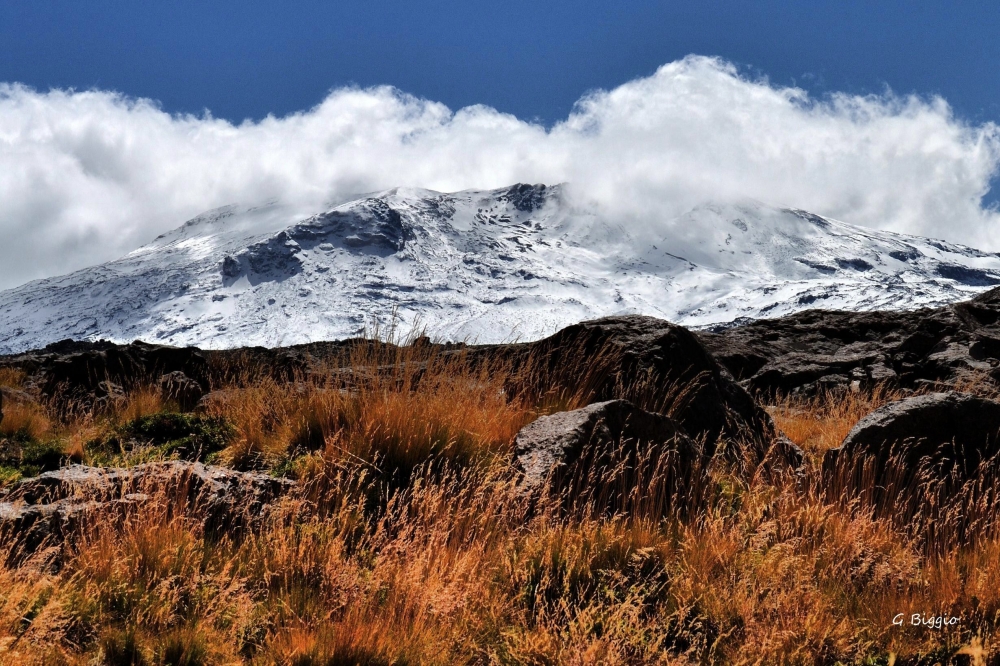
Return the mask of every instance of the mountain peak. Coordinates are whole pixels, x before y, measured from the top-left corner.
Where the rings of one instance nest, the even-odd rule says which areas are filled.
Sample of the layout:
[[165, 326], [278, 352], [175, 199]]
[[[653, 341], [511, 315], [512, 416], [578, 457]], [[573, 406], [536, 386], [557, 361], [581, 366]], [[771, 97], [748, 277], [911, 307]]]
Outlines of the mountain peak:
[[815, 307], [849, 309], [912, 308], [964, 299], [1000, 282], [1000, 257], [949, 243], [862, 228], [793, 208], [777, 208], [758, 201], [707, 202], [674, 219], [649, 220], [641, 239], [595, 209], [569, 205], [562, 186], [520, 183], [495, 190], [446, 193], [401, 186], [312, 210], [273, 200], [251, 206], [234, 204], [207, 211], [119, 260], [0, 292], [0, 354], [38, 347], [63, 338], [133, 340], [220, 348], [247, 345], [283, 345], [357, 335], [374, 322], [399, 317], [403, 326], [419, 323], [439, 337], [485, 342], [540, 337], [568, 324], [604, 315], [644, 313], [691, 326], [715, 326]]

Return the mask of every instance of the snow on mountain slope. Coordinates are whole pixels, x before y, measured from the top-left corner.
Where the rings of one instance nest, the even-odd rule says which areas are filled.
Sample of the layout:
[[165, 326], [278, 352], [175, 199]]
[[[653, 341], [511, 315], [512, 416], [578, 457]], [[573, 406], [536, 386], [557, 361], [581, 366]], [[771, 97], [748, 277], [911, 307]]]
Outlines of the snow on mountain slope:
[[603, 219], [596, 211], [571, 207], [561, 187], [518, 185], [500, 190], [441, 193], [404, 187], [368, 196], [313, 214], [276, 203], [250, 208], [230, 206], [207, 212], [116, 261], [0, 292], [0, 353], [17, 352], [66, 338], [134, 340], [217, 348], [248, 345], [282, 345], [355, 336], [374, 323], [397, 316], [404, 327], [422, 323], [433, 336], [482, 342], [538, 338], [579, 320], [620, 313], [643, 313], [698, 327], [780, 315], [810, 307], [846, 309], [903, 309], [961, 300], [1000, 282], [1000, 256], [949, 243], [860, 228], [797, 210], [773, 208], [757, 202], [703, 205], [674, 220], [658, 222], [640, 237]]

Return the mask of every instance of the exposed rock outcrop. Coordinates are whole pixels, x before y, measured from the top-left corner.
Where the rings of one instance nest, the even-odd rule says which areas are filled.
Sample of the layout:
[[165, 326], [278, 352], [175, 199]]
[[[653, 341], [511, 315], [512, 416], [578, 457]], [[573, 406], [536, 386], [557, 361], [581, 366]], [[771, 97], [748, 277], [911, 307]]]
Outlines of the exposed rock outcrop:
[[1000, 289], [994, 289], [969, 301], [939, 308], [902, 312], [847, 312], [812, 310], [776, 319], [758, 321], [716, 332], [702, 332], [697, 335], [712, 354], [752, 393], [814, 393], [825, 388], [865, 387], [884, 382], [904, 388], [940, 386], [979, 376], [991, 381], [1000, 380]]
[[171, 461], [145, 464], [129, 468], [104, 468], [70, 466], [21, 481], [0, 495], [0, 542], [12, 545], [9, 557], [24, 558], [44, 546], [57, 546], [87, 524], [90, 517], [106, 521], [109, 516], [122, 516], [129, 510], [144, 511], [152, 499], [160, 500], [161, 517], [167, 517], [174, 510], [199, 520], [208, 530], [238, 530], [257, 520], [265, 513], [270, 502], [292, 487], [293, 482], [263, 474], [242, 472], [190, 462]]
[[208, 386], [208, 364], [201, 351], [193, 348], [180, 348], [136, 342], [126, 345], [116, 345], [107, 341], [91, 342], [76, 342], [67, 340], [49, 345], [42, 349], [0, 359], [3, 365], [16, 367], [26, 372], [31, 387], [45, 397], [55, 398], [68, 402], [78, 401], [91, 404], [114, 401], [119, 393], [115, 387], [132, 387], [142, 384], [154, 384], [163, 375], [179, 371], [200, 385]]
[[[671, 416], [689, 437], [702, 441], [708, 455], [713, 455], [720, 441], [727, 442], [726, 454], [735, 461], [797, 467], [801, 461], [801, 452], [778, 435], [769, 416], [688, 329], [651, 317], [632, 315], [600, 319], [571, 326], [550, 337], [530, 343], [475, 346], [459, 344], [436, 345], [424, 340], [419, 347], [422, 353], [456, 354], [475, 363], [501, 361], [536, 377], [540, 387], [560, 386], [583, 393], [585, 403], [627, 398], [645, 410]], [[205, 407], [204, 390], [210, 388], [209, 366], [265, 375], [279, 381], [295, 381], [312, 372], [325, 371], [349, 384], [368, 372], [392, 372], [392, 367], [355, 368], [356, 357], [393, 359], [386, 343], [356, 339], [275, 349], [254, 348], [220, 351], [170, 348], [141, 343], [119, 346], [108, 343], [59, 342], [42, 350], [0, 359], [0, 363], [20, 367], [43, 395], [68, 398], [101, 408], [122, 398], [122, 390], [145, 383], [159, 382], [165, 397], [178, 400], [184, 410]]]

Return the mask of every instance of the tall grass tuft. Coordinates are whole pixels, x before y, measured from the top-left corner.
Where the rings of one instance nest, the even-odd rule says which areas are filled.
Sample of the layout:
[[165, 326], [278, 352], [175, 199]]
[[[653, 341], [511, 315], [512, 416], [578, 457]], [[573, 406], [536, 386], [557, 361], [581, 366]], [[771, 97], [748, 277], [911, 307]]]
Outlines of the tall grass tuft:
[[838, 447], [854, 425], [866, 415], [888, 403], [912, 395], [880, 383], [871, 390], [823, 392], [811, 397], [779, 396], [768, 409], [777, 426], [795, 443], [813, 456], [820, 457], [829, 449]]

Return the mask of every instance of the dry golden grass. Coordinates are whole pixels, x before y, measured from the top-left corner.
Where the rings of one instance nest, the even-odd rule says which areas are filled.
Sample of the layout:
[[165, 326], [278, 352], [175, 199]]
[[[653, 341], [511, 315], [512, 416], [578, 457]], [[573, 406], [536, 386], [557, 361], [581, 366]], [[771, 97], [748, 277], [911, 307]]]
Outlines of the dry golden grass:
[[[38, 439], [48, 434], [52, 428], [52, 421], [44, 408], [35, 402], [24, 400], [11, 400], [9, 396], [4, 402], [3, 411], [4, 417], [0, 425], [0, 437], [27, 436]], [[23, 371], [17, 368], [3, 367], [0, 370], [0, 387], [18, 390], [22, 388], [26, 377]]]
[[[428, 478], [396, 496], [377, 521], [359, 521], [361, 499], [348, 499], [321, 517], [301, 502], [289, 501], [266, 527], [240, 543], [211, 540], [180, 518], [162, 520], [153, 506], [123, 526], [98, 525], [56, 576], [27, 566], [0, 573], [4, 593], [0, 608], [0, 660], [10, 663], [83, 663], [134, 647], [150, 663], [163, 663], [168, 649], [197, 656], [189, 663], [364, 664], [415, 663], [558, 663], [583, 664], [694, 663], [863, 663], [867, 657], [911, 656], [968, 645], [981, 632], [989, 650], [1000, 610], [1000, 542], [929, 561], [880, 523], [841, 515], [822, 502], [787, 489], [744, 488], [738, 511], [720, 502], [704, 521], [658, 525], [624, 518], [564, 522], [544, 514], [529, 518], [504, 474], [498, 468]], [[963, 622], [949, 632], [891, 625], [896, 613], [957, 614]]]
[[16, 402], [6, 401], [3, 408], [3, 419], [0, 423], [0, 438], [9, 437], [27, 437], [33, 440], [40, 440], [48, 436], [53, 430], [53, 421], [49, 416], [44, 407], [34, 402]]
[[168, 406], [163, 399], [161, 393], [156, 387], [144, 385], [126, 393], [122, 400], [111, 403], [110, 408], [105, 418], [112, 423], [121, 424], [144, 416], [161, 412]]
[[0, 367], [0, 387], [6, 387], [18, 389], [22, 387], [26, 378], [25, 372], [20, 369], [11, 367]]
[[780, 397], [768, 410], [778, 427], [794, 442], [811, 455], [821, 457], [826, 450], [839, 446], [852, 427], [862, 418], [881, 406], [909, 395], [882, 385], [870, 391], [849, 391], [804, 398], [789, 396]]
[[[692, 515], [569, 516], [545, 505], [531, 507], [517, 489], [509, 452], [516, 430], [558, 402], [572, 407], [574, 393], [513, 392], [509, 367], [474, 367], [459, 356], [426, 356], [414, 351], [366, 351], [353, 361], [351, 372], [283, 384], [251, 372], [230, 380], [208, 410], [233, 421], [239, 437], [224, 454], [228, 463], [253, 467], [288, 461], [300, 485], [260, 527], [240, 539], [204, 535], [197, 523], [165, 511], [173, 501], [166, 490], [124, 521], [100, 520], [78, 536], [57, 572], [38, 559], [0, 569], [0, 664], [286, 664], [294, 666], [380, 664], [824, 664], [953, 663], [959, 649], [978, 650], [995, 664], [1000, 608], [1000, 538], [931, 555], [888, 522], [829, 503], [807, 484], [778, 486], [713, 470], [702, 511]], [[836, 444], [859, 417], [893, 397], [884, 392], [781, 402], [773, 412], [781, 428], [815, 455]], [[959, 616], [959, 624], [940, 630], [892, 624], [899, 613]], [[163, 407], [146, 398], [135, 398], [116, 420]]]
[[[468, 461], [505, 454], [518, 429], [550, 407], [551, 393], [543, 403], [531, 396], [510, 394], [511, 374], [509, 366], [496, 363], [473, 364], [461, 353], [448, 354], [411, 347], [365, 346], [350, 353], [349, 370], [324, 369], [291, 382], [280, 382], [254, 371], [233, 372], [206, 408], [208, 414], [230, 419], [240, 435], [221, 460], [237, 468], [271, 466], [282, 459], [321, 450], [327, 458], [360, 461], [389, 470], [401, 470], [404, 475], [430, 458]], [[572, 409], [580, 400], [572, 394], [560, 397]]]

